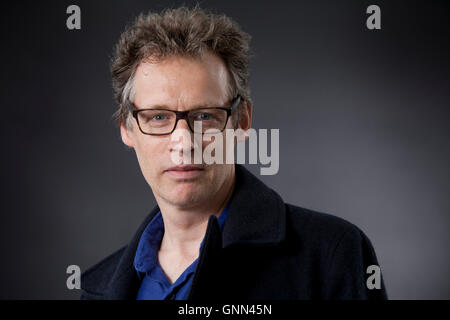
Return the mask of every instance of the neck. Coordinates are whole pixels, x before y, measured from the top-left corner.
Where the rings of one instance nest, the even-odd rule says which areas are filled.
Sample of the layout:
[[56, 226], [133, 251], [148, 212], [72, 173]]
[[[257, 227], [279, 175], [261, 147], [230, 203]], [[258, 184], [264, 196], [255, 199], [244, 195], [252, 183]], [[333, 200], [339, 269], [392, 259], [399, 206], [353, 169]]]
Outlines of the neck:
[[179, 252], [180, 254], [195, 255], [198, 251], [201, 242], [205, 234], [209, 218], [211, 214], [219, 216], [226, 206], [232, 195], [234, 189], [235, 175], [233, 170], [232, 176], [221, 187], [212, 201], [206, 201], [194, 207], [185, 208], [171, 205], [162, 201], [157, 201], [164, 219], [164, 235], [161, 244], [160, 251], [166, 251]]

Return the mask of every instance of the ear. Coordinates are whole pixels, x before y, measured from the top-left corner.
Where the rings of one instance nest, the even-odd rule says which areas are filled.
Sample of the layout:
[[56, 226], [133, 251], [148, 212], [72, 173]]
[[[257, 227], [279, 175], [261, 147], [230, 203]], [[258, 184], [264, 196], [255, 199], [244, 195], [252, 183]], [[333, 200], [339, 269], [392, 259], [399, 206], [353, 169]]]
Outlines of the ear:
[[122, 140], [124, 144], [131, 148], [134, 148], [134, 142], [131, 136], [132, 133], [130, 128], [129, 130], [125, 125], [123, 121], [120, 126], [121, 136]]
[[241, 111], [238, 127], [245, 131], [246, 131], [250, 129], [251, 128], [252, 118], [252, 105], [250, 104], [246, 101], [243, 102], [243, 107]]
[[[243, 102], [243, 107], [241, 110], [240, 117], [238, 125], [238, 129], [244, 130], [245, 134], [243, 135], [239, 134], [237, 137], [237, 141], [242, 141], [242, 142], [248, 139], [248, 135], [247, 132], [250, 128], [251, 130], [252, 118], [252, 105], [250, 104], [246, 101]], [[237, 131], [241, 132], [240, 130]]]

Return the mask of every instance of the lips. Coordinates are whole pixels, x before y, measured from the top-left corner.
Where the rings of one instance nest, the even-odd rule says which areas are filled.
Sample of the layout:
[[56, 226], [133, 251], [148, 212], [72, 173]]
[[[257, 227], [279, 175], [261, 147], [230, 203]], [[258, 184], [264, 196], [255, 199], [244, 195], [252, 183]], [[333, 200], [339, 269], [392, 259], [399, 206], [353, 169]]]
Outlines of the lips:
[[182, 165], [178, 166], [175, 166], [163, 171], [174, 178], [185, 179], [194, 178], [198, 176], [204, 171], [204, 167], [203, 166], [195, 165]]
[[200, 170], [204, 170], [203, 166], [189, 165], [181, 165], [179, 166], [175, 166], [168, 169], [165, 171], [185, 171]]

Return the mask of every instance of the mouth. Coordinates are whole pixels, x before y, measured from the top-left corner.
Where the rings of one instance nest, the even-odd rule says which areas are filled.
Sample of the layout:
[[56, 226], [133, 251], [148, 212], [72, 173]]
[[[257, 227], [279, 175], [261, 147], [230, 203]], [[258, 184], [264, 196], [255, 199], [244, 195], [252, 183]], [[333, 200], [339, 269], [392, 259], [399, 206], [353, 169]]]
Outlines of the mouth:
[[178, 166], [175, 166], [165, 170], [164, 173], [166, 173], [170, 176], [177, 179], [190, 179], [195, 178], [202, 174], [205, 170], [206, 169], [202, 166], [194, 165], [182, 165]]

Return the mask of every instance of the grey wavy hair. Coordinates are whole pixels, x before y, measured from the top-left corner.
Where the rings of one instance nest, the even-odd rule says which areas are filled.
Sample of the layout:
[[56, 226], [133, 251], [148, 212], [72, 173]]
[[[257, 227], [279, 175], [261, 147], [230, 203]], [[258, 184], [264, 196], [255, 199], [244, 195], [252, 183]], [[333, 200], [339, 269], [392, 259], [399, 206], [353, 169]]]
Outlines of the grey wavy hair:
[[[193, 8], [181, 7], [173, 9], [167, 9], [159, 13], [140, 14], [132, 24], [126, 27], [115, 48], [115, 53], [111, 63], [111, 69], [114, 97], [119, 106], [113, 117], [118, 125], [125, 123], [129, 128], [130, 122], [130, 106], [134, 99], [134, 75], [139, 64], [148, 58], [154, 61], [162, 60], [167, 57], [177, 55], [193, 57], [201, 57], [204, 52], [208, 50], [221, 58], [225, 64], [229, 74], [228, 88], [230, 99], [238, 95], [247, 103], [252, 104], [249, 85], [249, 49], [250, 35], [241, 30], [240, 26], [230, 18], [224, 15], [214, 14], [197, 6]], [[242, 108], [242, 104], [240, 104], [234, 124], [237, 125]]]

